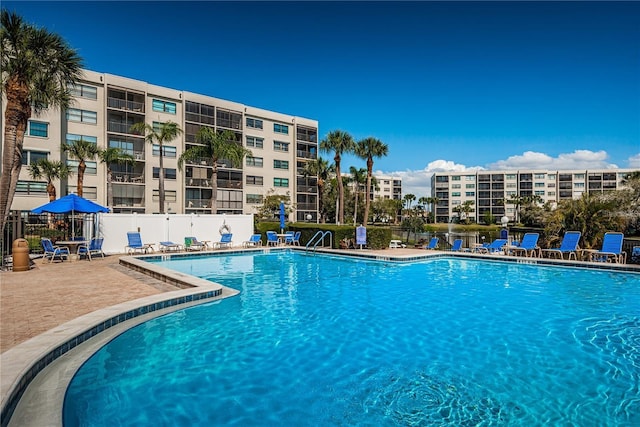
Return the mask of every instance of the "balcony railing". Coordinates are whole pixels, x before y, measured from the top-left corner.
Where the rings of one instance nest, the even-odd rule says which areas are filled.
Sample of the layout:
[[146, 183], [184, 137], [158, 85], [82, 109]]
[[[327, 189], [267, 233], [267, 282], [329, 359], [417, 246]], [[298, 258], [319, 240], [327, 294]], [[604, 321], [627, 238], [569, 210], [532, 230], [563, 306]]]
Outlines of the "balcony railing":
[[186, 178], [185, 180], [185, 184], [186, 186], [195, 187], [205, 187], [210, 188], [212, 182], [208, 179], [192, 178]]
[[144, 199], [136, 198], [135, 198], [114, 197], [114, 206], [135, 207], [145, 207], [145, 204]]
[[114, 183], [125, 183], [140, 184], [144, 184], [144, 175], [141, 173], [133, 173], [113, 172], [112, 178]]
[[186, 199], [185, 201], [187, 210], [188, 209], [210, 209], [211, 207], [210, 203], [210, 199]]
[[127, 134], [138, 135], [142, 135], [142, 132], [130, 130], [133, 124], [113, 121], [109, 121], [107, 125], [107, 129], [109, 132], [113, 132]]
[[317, 152], [311, 152], [307, 151], [297, 150], [296, 153], [297, 157], [302, 158], [312, 159], [316, 159], [317, 157]]
[[227, 188], [242, 189], [242, 182], [240, 181], [218, 179], [218, 188]]
[[296, 208], [299, 212], [301, 210], [310, 211], [316, 211], [317, 209], [317, 205], [314, 203], [296, 203]]
[[140, 113], [144, 113], [144, 102], [129, 101], [117, 98], [109, 97], [108, 100], [108, 107], [111, 108], [129, 111]]

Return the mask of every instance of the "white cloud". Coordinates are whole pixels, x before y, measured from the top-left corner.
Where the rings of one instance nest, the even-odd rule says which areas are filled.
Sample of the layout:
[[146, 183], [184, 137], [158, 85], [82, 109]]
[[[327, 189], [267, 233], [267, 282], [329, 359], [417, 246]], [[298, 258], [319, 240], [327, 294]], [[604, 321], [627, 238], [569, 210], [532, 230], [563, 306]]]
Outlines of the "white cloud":
[[585, 169], [604, 169], [617, 168], [617, 165], [608, 162], [608, 154], [604, 151], [576, 150], [571, 153], [561, 153], [555, 158], [543, 153], [527, 151], [520, 155], [511, 156], [505, 160], [501, 160], [489, 165], [490, 169], [497, 170], [537, 169], [560, 170]]
[[390, 175], [402, 179], [402, 194], [414, 194], [417, 198], [431, 195], [431, 176], [436, 172], [462, 171], [469, 170], [482, 170], [483, 168], [478, 166], [470, 167], [450, 161], [440, 159], [430, 162], [423, 170], [386, 172], [375, 172], [378, 174]]
[[640, 168], [640, 153], [636, 154], [636, 155], [629, 157], [628, 162], [628, 168]]

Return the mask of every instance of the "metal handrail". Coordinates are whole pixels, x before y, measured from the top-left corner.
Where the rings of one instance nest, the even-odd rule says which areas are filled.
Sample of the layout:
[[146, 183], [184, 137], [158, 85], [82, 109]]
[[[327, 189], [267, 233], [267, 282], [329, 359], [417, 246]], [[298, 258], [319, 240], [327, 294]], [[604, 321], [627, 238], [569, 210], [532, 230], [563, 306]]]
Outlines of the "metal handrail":
[[313, 244], [312, 250], [313, 249], [314, 253], [318, 245], [322, 242], [322, 247], [324, 247], [324, 240], [327, 235], [329, 236], [329, 247], [332, 247], [332, 232], [327, 230], [328, 231], [324, 231], [320, 230], [315, 233], [313, 237], [310, 239], [305, 248], [307, 252], [312, 244]]

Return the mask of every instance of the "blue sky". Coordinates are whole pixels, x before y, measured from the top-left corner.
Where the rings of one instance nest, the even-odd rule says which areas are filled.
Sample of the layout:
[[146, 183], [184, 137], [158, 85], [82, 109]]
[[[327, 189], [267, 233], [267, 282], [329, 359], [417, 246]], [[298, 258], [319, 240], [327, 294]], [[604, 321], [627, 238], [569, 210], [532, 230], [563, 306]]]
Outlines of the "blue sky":
[[[543, 169], [640, 168], [640, 25], [640, 2], [627, 2], [111, 2], [55, 2], [3, 1], [3, 6], [22, 15], [26, 20], [62, 35], [83, 56], [85, 68], [146, 81], [154, 84], [208, 95], [270, 110], [319, 120], [321, 139], [331, 130], [346, 130], [357, 139], [374, 136], [389, 145], [389, 156], [375, 161], [374, 170], [402, 177], [404, 193], [426, 194], [432, 172], [449, 170], [538, 168]], [[345, 157], [344, 166], [366, 166], [360, 159]]]

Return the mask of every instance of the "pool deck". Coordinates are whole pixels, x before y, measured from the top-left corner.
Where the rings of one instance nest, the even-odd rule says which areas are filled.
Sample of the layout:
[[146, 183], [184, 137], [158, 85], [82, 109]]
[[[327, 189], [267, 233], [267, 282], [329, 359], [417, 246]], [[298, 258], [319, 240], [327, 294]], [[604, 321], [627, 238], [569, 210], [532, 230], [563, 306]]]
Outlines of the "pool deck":
[[[43, 357], [68, 336], [82, 334], [88, 327], [120, 313], [150, 304], [157, 304], [174, 296], [193, 295], [198, 289], [183, 289], [127, 267], [123, 263], [137, 263], [135, 259], [121, 255], [113, 255], [88, 261], [44, 263], [42, 259], [37, 259], [32, 269], [25, 272], [0, 272], [0, 350], [2, 362], [0, 366], [0, 382], [3, 408], [12, 389], [33, 363]], [[446, 252], [407, 248], [378, 250], [321, 250], [329, 253], [354, 256], [363, 256], [373, 259], [403, 261], [410, 261], [423, 258], [427, 255], [442, 255]], [[486, 255], [466, 254], [465, 256], [477, 258], [516, 259], [502, 255], [490, 257]], [[196, 283], [200, 290], [218, 288], [209, 282]], [[218, 298], [230, 297], [234, 292], [224, 287]], [[640, 272], [640, 266], [625, 265], [623, 270]], [[560, 264], [577, 266], [582, 263], [561, 261]], [[545, 264], [556, 262], [546, 259]], [[142, 321], [148, 317], [140, 315]], [[531, 259], [521, 258], [526, 262]]]

